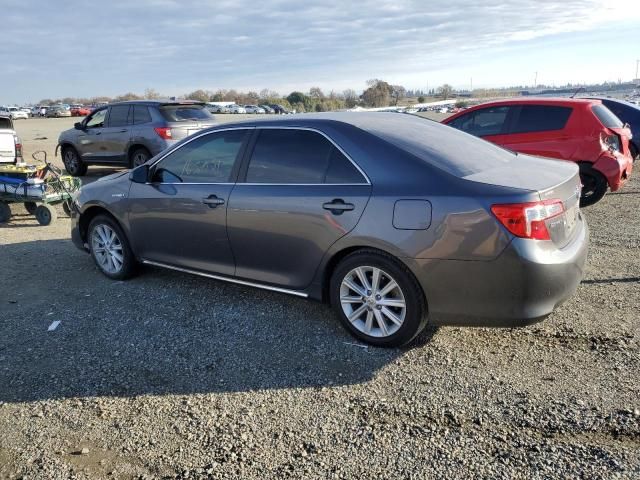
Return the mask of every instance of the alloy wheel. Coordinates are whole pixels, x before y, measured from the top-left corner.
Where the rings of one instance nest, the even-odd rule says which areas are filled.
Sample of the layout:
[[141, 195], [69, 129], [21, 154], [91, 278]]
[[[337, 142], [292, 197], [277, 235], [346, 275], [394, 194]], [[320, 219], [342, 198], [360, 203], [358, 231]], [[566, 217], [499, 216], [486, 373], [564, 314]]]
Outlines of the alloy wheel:
[[65, 149], [63, 161], [66, 167], [69, 169], [74, 171], [78, 169], [78, 159], [76, 154], [73, 150], [69, 149], [67, 149], [66, 151]]
[[95, 258], [101, 269], [110, 274], [117, 274], [122, 269], [124, 261], [123, 252], [123, 246], [120, 239], [115, 231], [107, 225], [103, 224], [99, 224], [93, 229], [91, 239], [91, 248]]
[[390, 336], [397, 332], [404, 322], [407, 310], [405, 297], [397, 281], [382, 269], [370, 266], [360, 266], [350, 271], [341, 282], [340, 291], [340, 303], [345, 316], [357, 330], [368, 336], [381, 338]]

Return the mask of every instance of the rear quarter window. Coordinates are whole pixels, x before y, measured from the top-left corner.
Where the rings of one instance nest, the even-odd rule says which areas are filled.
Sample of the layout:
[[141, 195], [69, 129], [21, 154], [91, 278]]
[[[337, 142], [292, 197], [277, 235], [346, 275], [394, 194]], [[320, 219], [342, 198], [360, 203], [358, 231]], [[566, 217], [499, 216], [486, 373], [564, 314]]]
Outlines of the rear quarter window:
[[523, 105], [515, 122], [509, 133], [513, 134], [518, 133], [523, 133], [545, 131], [560, 130], [564, 128], [573, 110], [571, 107], [544, 105]]
[[175, 122], [199, 120], [211, 120], [213, 117], [207, 109], [202, 105], [165, 105], [158, 108], [164, 119], [170, 122]]
[[604, 105], [599, 104], [592, 106], [592, 111], [600, 121], [602, 125], [608, 128], [622, 128], [623, 124], [621, 120], [616, 116]]

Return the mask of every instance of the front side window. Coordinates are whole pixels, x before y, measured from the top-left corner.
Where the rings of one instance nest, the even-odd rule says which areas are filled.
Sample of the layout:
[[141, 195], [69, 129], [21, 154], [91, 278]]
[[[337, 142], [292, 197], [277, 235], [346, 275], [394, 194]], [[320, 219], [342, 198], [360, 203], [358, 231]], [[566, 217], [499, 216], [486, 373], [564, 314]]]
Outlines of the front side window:
[[572, 112], [572, 108], [568, 107], [547, 105], [522, 105], [518, 117], [509, 134], [559, 130], [564, 128]]
[[126, 126], [128, 122], [129, 109], [129, 105], [120, 105], [116, 106], [112, 106], [110, 109], [109, 118], [109, 123], [108, 121], [110, 127], [117, 127]]
[[507, 106], [502, 106], [498, 107], [490, 107], [473, 111], [461, 116], [449, 123], [450, 126], [466, 132], [475, 136], [480, 136], [497, 135], [504, 132], [504, 126], [509, 109]]
[[366, 183], [365, 179], [349, 160], [327, 139], [319, 133], [305, 130], [285, 129], [263, 129], [259, 134], [247, 171], [246, 183], [302, 184], [347, 183]]
[[153, 181], [163, 183], [226, 183], [231, 181], [231, 175], [235, 164], [248, 130], [230, 130], [222, 132], [215, 132], [198, 138], [181, 146], [157, 163], [154, 172]]
[[86, 128], [98, 128], [103, 127], [106, 115], [107, 109], [103, 109], [94, 112], [88, 119], [85, 125]]

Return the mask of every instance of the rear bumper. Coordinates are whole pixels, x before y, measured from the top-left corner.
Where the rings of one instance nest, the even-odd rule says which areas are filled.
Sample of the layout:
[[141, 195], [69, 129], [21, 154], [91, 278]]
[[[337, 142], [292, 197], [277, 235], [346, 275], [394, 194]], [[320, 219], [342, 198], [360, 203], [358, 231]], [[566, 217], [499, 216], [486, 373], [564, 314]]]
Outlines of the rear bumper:
[[414, 271], [425, 292], [429, 311], [430, 323], [434, 325], [446, 325], [496, 327], [518, 327], [541, 321], [574, 293], [582, 279], [587, 255], [589, 232], [585, 221], [574, 239], [567, 247], [560, 249], [535, 241], [516, 238], [498, 258], [492, 261], [414, 260]]
[[616, 191], [621, 188], [630, 176], [633, 168], [633, 160], [630, 155], [616, 154], [607, 152], [600, 156], [600, 158], [593, 164], [593, 168], [603, 174], [606, 178], [611, 191]]

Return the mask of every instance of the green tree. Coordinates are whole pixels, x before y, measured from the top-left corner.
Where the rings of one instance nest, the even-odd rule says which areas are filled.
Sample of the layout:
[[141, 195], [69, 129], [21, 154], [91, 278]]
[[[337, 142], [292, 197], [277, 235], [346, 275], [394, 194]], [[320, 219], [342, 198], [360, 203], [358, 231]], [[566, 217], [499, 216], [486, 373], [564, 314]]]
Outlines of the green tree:
[[423, 96], [419, 96], [417, 100], [419, 104], [420, 103], [424, 103], [425, 101], [425, 97]]
[[363, 93], [361, 98], [366, 105], [372, 107], [383, 107], [389, 105], [392, 91], [392, 86], [383, 80], [373, 79], [366, 82], [370, 86]]
[[304, 104], [307, 100], [307, 96], [303, 93], [298, 91], [294, 91], [287, 96], [286, 99], [292, 106], [295, 104]]

